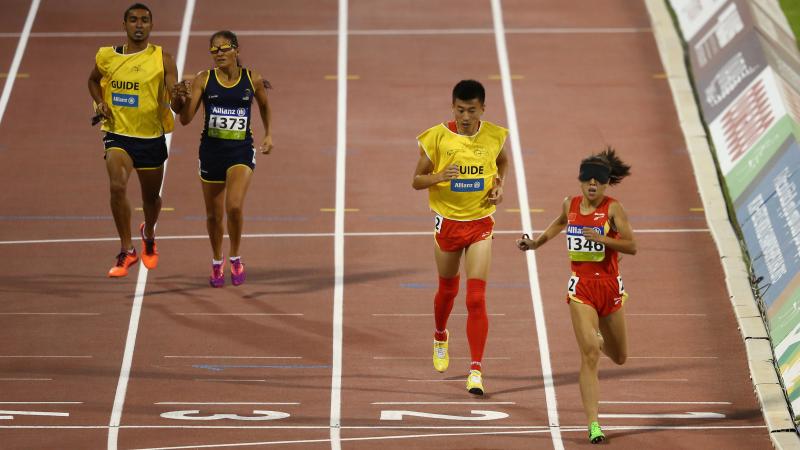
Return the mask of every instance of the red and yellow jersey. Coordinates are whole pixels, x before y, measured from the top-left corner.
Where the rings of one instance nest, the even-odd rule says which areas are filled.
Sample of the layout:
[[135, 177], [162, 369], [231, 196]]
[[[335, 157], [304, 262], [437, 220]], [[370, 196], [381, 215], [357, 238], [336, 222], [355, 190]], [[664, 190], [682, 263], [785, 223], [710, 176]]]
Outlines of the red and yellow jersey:
[[112, 118], [103, 122], [101, 130], [131, 137], [144, 138], [156, 138], [172, 131], [174, 127], [174, 120], [169, 107], [169, 98], [165, 82], [162, 50], [160, 46], [149, 44], [144, 50], [130, 54], [123, 54], [120, 48], [110, 47], [103, 47], [98, 50], [95, 59], [96, 65], [102, 76], [101, 85], [104, 100], [111, 110]]
[[576, 196], [571, 199], [568, 215], [568, 221], [566, 233], [568, 251], [573, 273], [578, 276], [595, 277], [619, 276], [618, 261], [618, 252], [598, 242], [589, 241], [583, 237], [583, 227], [593, 227], [599, 234], [612, 238], [617, 238], [618, 233], [612, 226], [609, 219], [609, 206], [617, 200], [610, 197], [605, 196], [598, 207], [593, 211], [587, 214], [581, 214], [580, 207], [583, 196]]
[[475, 135], [469, 136], [461, 135], [454, 131], [454, 122], [452, 128], [445, 124], [440, 124], [425, 131], [417, 137], [419, 145], [431, 161], [434, 167], [433, 172], [441, 172], [454, 163], [459, 167], [460, 173], [457, 178], [441, 182], [429, 188], [429, 205], [434, 212], [448, 219], [462, 221], [469, 221], [483, 218], [492, 215], [497, 208], [486, 201], [487, 195], [494, 185], [494, 180], [498, 172], [496, 161], [504, 145], [508, 133], [507, 129], [482, 120]]

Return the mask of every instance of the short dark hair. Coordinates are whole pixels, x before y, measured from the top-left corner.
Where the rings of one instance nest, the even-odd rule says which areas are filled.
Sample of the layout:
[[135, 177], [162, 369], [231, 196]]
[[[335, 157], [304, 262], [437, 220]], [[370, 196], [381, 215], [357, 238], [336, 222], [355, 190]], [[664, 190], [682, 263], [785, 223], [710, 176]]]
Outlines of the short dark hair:
[[209, 43], [212, 44], [214, 39], [218, 37], [221, 37], [230, 41], [233, 47], [238, 48], [239, 44], [238, 43], [238, 39], [235, 33], [229, 30], [222, 30], [218, 31], [211, 35]]
[[457, 83], [453, 89], [452, 96], [453, 103], [457, 99], [464, 101], [469, 101], [477, 98], [482, 105], [485, 101], [485, 90], [482, 84], [478, 81], [469, 79], [470, 80], [463, 80]]
[[127, 18], [130, 12], [133, 10], [139, 9], [147, 11], [150, 17], [150, 18], [152, 22], [152, 13], [151, 11], [145, 4], [141, 3], [134, 3], [125, 10], [123, 22], [127, 22]]

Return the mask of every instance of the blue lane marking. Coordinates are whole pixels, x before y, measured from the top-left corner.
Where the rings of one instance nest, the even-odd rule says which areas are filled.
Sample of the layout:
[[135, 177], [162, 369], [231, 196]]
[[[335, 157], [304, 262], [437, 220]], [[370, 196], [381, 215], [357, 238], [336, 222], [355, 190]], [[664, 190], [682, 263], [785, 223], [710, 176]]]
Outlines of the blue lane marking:
[[326, 368], [331, 368], [331, 365], [259, 365], [221, 365], [223, 364], [215, 365], [202, 364], [198, 365], [192, 365], [193, 368], [205, 369], [213, 371], [222, 371], [226, 369], [237, 368], [259, 368], [282, 369], [303, 369]]

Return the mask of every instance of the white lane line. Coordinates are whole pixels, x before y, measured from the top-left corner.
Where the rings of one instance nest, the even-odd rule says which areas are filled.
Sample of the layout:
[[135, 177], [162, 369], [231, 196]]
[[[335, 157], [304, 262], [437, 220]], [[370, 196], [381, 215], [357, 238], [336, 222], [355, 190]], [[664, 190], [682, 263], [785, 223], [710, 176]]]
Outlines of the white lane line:
[[687, 401], [601, 401], [598, 403], [605, 404], [632, 404], [655, 405], [731, 405], [731, 402], [709, 402]]
[[296, 402], [154, 402], [154, 404], [159, 405], [299, 405], [302, 403]]
[[[370, 441], [381, 441], [407, 439], [427, 439], [441, 437], [508, 435], [527, 435], [549, 433], [548, 429], [526, 429], [528, 430], [472, 432], [419, 434], [409, 435], [373, 436], [342, 438], [341, 441], [347, 442]], [[328, 439], [304, 439], [300, 440], [269, 441], [247, 442], [240, 442], [228, 444], [215, 444], [169, 447], [145, 448], [133, 449], [136, 450], [175, 450], [188, 449], [211, 448], [243, 447], [281, 445], [323, 443], [328, 442]], [[644, 427], [604, 427], [604, 429], [624, 430], [681, 429], [687, 430], [696, 429], [733, 429], [728, 427], [709, 427], [667, 428], [642, 426]], [[566, 432], [585, 433], [585, 427], [565, 429]], [[764, 426], [741, 426], [734, 429], [742, 429], [765, 428]]]
[[[120, 425], [121, 429], [218, 429], [251, 430], [328, 430], [329, 426], [300, 425], [294, 426], [240, 425]], [[358, 430], [458, 430], [463, 429], [472, 430], [476, 429], [495, 430], [548, 430], [548, 426], [481, 426], [472, 425], [468, 426], [342, 426], [341, 429]], [[701, 426], [681, 425], [672, 426], [662, 425], [642, 426], [620, 425], [603, 426], [603, 429], [612, 430], [711, 430], [767, 429], [766, 425]], [[107, 429], [108, 425], [0, 425], [0, 429]], [[571, 431], [586, 432], [586, 425], [562, 425], [562, 431]]]
[[513, 405], [517, 402], [491, 402], [473, 401], [449, 402], [445, 401], [439, 402], [416, 402], [411, 401], [407, 402], [372, 402], [371, 405]]
[[[109, 430], [107, 438], [107, 450], [117, 450], [119, 427], [124, 406], [140, 318], [148, 271], [140, 261], [137, 281], [134, 296], [119, 377], [109, 422]], [[177, 79], [181, 80], [186, 57], [190, 28], [196, 0], [187, 0], [184, 13], [176, 59]], [[163, 192], [163, 181], [166, 175], [168, 164], [168, 159], [164, 164], [162, 176], [162, 183], [159, 195]], [[168, 154], [170, 149], [172, 135], [168, 133], [165, 138]]]
[[[718, 356], [628, 356], [628, 359], [718, 359]], [[604, 358], [608, 358], [605, 355]]]
[[201, 355], [166, 355], [162, 358], [190, 359], [302, 359], [302, 356], [223, 356]]
[[685, 378], [679, 378], [657, 379], [648, 379], [626, 378], [620, 378], [619, 381], [630, 382], [688, 382], [689, 380]]
[[6, 420], [13, 419], [15, 415], [34, 416], [47, 416], [64, 417], [68, 417], [70, 413], [54, 412], [29, 411], [3, 410], [0, 410], [0, 420]]
[[[512, 34], [615, 34], [648, 33], [652, 32], [651, 28], [635, 27], [529, 27], [525, 28], [507, 28], [505, 33]], [[371, 36], [415, 36], [438, 35], [460, 35], [493, 34], [494, 30], [490, 28], [444, 28], [442, 29], [371, 29], [349, 30], [348, 35]], [[272, 37], [305, 36], [311, 37], [328, 36], [338, 36], [338, 30], [237, 30], [236, 35], [241, 36], [257, 36]], [[117, 31], [91, 31], [87, 32], [38, 32], [30, 33], [30, 38], [65, 38], [124, 37], [124, 33]], [[175, 37], [180, 36], [180, 31], [153, 31], [150, 36], [157, 37]], [[213, 34], [216, 30], [199, 30], [190, 32], [190, 36], [197, 36], [206, 37]], [[19, 37], [20, 33], [5, 32], [0, 34], [0, 38], [14, 38]]]
[[77, 402], [63, 401], [58, 402], [0, 402], [0, 404], [5, 405], [37, 405], [41, 404], [43, 405], [52, 404], [56, 405], [57, 404], [82, 404], [85, 402]]
[[266, 379], [225, 379], [205, 378], [195, 378], [194, 381], [213, 382], [266, 382]]
[[0, 99], [0, 122], [2, 122], [3, 116], [9, 102], [11, 94], [18, 72], [31, 32], [32, 26], [39, 8], [40, 0], [32, 0], [23, 29], [19, 36], [19, 40], [12, 61]]
[[53, 381], [53, 379], [51, 378], [0, 378], [0, 381]]
[[0, 358], [75, 358], [80, 359], [93, 358], [93, 356], [89, 355], [0, 355]]
[[49, 315], [58, 316], [97, 316], [101, 313], [77, 313], [55, 312], [3, 312], [5, 313], [0, 313], [0, 315], [11, 316], [20, 316], [31, 315], [38, 316], [40, 315], [45, 316]]
[[[118, 241], [119, 237], [106, 237], [102, 238], [45, 239], [27, 240], [0, 241], [0, 245], [58, 244], [63, 243], [85, 243]], [[431, 231], [398, 231], [396, 232], [346, 232], [342, 233], [344, 237], [402, 237], [431, 236]], [[258, 238], [303, 238], [326, 237], [335, 237], [337, 233], [259, 233], [257, 234], [245, 234], [242, 236], [249, 239]], [[637, 234], [687, 233], [708, 233], [709, 229], [636, 229]], [[206, 240], [209, 236], [197, 235], [181, 235], [177, 236], [159, 236], [158, 240]], [[494, 235], [520, 235], [522, 230], [495, 230]], [[540, 233], [544, 230], [534, 230], [533, 233]]]
[[173, 315], [188, 316], [303, 316], [303, 313], [172, 313]]
[[410, 382], [457, 382], [462, 383], [465, 381], [462, 379], [408, 379], [405, 381]]
[[[511, 141], [512, 163], [514, 170], [522, 228], [531, 231], [530, 204], [527, 191], [526, 178], [513, 91], [511, 79], [511, 74], [505, 36], [501, 0], [491, 0], [493, 25], [503, 94]], [[542, 382], [544, 390], [552, 443], [555, 450], [564, 450], [561, 436], [555, 388], [550, 358], [550, 354], [546, 324], [539, 282], [535, 252], [525, 252], [531, 296], [534, 313], [542, 374]]]
[[[431, 316], [434, 314], [432, 313], [377, 313], [371, 315], [377, 317], [426, 317]], [[467, 313], [451, 313], [450, 316], [467, 316]], [[491, 313], [487, 316], [505, 316], [505, 313]]]
[[687, 412], [685, 413], [667, 413], [661, 414], [657, 413], [643, 414], [598, 414], [599, 418], [618, 419], [722, 419], [727, 416], [724, 414], [713, 412]]
[[338, 11], [337, 86], [337, 107], [336, 156], [335, 215], [334, 240], [334, 281], [332, 331], [332, 363], [330, 417], [330, 442], [332, 450], [341, 450], [341, 404], [343, 315], [344, 233], [345, 185], [346, 168], [347, 96], [348, 44], [348, 0], [338, 0]]

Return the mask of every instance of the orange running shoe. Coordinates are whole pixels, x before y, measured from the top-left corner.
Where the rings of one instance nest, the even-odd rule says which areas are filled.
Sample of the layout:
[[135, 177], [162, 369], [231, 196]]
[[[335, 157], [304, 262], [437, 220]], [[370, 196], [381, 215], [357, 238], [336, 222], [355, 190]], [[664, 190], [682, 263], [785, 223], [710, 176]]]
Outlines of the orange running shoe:
[[155, 239], [146, 239], [144, 233], [145, 223], [143, 222], [140, 226], [140, 233], [142, 241], [142, 262], [147, 269], [155, 269], [158, 264], [159, 255], [156, 247]]
[[139, 259], [134, 248], [129, 251], [122, 251], [117, 256], [117, 263], [108, 271], [108, 277], [122, 277], [127, 276], [129, 267], [135, 264]]

